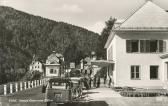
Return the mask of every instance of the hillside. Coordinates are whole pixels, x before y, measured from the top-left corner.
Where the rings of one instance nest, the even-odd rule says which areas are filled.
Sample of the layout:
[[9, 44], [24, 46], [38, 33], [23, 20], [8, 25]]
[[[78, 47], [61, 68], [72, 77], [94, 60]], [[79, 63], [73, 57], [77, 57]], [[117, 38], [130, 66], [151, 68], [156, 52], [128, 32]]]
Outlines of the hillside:
[[1, 6], [0, 9], [0, 79], [1, 83], [3, 83], [7, 81], [12, 81], [20, 79], [28, 69], [28, 66], [31, 62], [34, 55], [35, 55], [38, 60], [45, 62], [46, 57], [53, 51], [55, 51], [64, 55], [67, 66], [69, 62], [74, 61], [78, 64], [80, 59], [91, 53], [91, 51], [96, 51], [102, 49], [98, 47], [97, 46], [97, 45], [99, 41], [99, 35], [95, 33], [79, 27], [69, 24], [66, 23], [53, 21], [48, 19], [37, 16], [36, 16], [19, 11], [12, 8], [8, 7]]

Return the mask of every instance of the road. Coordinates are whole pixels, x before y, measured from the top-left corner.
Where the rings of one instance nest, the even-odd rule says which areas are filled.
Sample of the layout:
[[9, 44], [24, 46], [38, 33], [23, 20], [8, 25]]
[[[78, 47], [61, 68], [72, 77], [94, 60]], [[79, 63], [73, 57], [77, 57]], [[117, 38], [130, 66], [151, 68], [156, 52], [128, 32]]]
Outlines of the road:
[[[168, 98], [166, 97], [129, 97], [121, 97], [118, 92], [113, 91], [111, 88], [107, 88], [103, 87], [105, 88], [98, 88], [89, 90], [84, 92], [85, 96], [84, 100], [80, 102], [69, 103], [67, 104], [59, 104], [59, 106], [136, 106], [167, 106], [168, 102]], [[39, 88], [31, 89], [24, 91], [11, 95], [8, 96], [8, 101], [11, 100], [16, 100], [14, 99], [21, 100], [37, 100], [38, 102], [34, 103], [19, 103], [11, 102], [7, 104], [3, 103], [3, 105], [0, 104], [0, 106], [57, 106], [55, 105], [57, 104], [53, 103], [47, 104], [47, 103], [38, 101], [38, 100], [44, 100], [44, 93], [41, 93], [41, 87], [37, 87]]]
[[[87, 100], [94, 101], [102, 101], [106, 104], [103, 105], [106, 106], [107, 103], [107, 106], [136, 106], [134, 105], [139, 106], [167, 106], [168, 104], [168, 98], [166, 97], [125, 97], [119, 96], [121, 95], [117, 92], [116, 92], [110, 88], [105, 88], [106, 87], [102, 88], [94, 89], [88, 91], [88, 93], [89, 93], [87, 98], [89, 99]], [[96, 104], [95, 106], [97, 106]]]

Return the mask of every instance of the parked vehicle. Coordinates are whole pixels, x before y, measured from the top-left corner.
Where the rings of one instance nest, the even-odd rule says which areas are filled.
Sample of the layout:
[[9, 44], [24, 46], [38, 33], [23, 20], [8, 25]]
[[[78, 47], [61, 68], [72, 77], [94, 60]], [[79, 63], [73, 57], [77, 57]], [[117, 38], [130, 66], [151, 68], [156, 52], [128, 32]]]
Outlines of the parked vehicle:
[[72, 102], [78, 100], [82, 95], [82, 88], [80, 83], [79, 85], [80, 81], [79, 79], [69, 78], [53, 78], [49, 80], [47, 84], [46, 89], [45, 99], [51, 101], [58, 103], [63, 103]]
[[78, 98], [82, 97], [82, 90], [84, 86], [83, 82], [84, 84], [84, 78], [80, 77], [72, 77], [70, 78], [72, 82], [72, 88], [73, 96], [74, 98]]

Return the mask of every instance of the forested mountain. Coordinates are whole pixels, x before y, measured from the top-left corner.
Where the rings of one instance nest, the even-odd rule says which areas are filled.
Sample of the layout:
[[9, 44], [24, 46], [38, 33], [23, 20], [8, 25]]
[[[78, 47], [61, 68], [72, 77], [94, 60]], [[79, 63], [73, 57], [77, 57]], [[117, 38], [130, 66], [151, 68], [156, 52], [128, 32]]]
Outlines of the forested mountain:
[[5, 83], [3, 82], [10, 81], [19, 80], [25, 73], [28, 69], [28, 66], [31, 62], [34, 55], [35, 55], [38, 60], [45, 62], [45, 60], [49, 54], [53, 51], [55, 51], [64, 55], [67, 66], [70, 61], [74, 62], [79, 63], [79, 60], [88, 55], [93, 51], [102, 50], [97, 45], [99, 41], [99, 35], [83, 28], [78, 27], [73, 25], [62, 22], [58, 22], [37, 16], [31, 15], [14, 9], [9, 7], [1, 6], [0, 9], [0, 83]]

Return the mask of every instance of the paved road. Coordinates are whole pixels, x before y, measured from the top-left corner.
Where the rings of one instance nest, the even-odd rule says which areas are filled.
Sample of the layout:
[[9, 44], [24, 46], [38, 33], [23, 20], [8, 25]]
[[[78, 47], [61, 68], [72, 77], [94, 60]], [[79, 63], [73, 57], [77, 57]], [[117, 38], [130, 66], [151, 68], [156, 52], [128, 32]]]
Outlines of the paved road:
[[8, 95], [8, 98], [11, 99], [27, 99], [40, 100], [44, 100], [45, 98], [45, 93], [40, 92], [42, 91], [42, 87], [36, 87], [38, 88], [28, 89], [17, 93], [11, 94], [13, 95]]
[[102, 88], [99, 88], [88, 90], [88, 99], [99, 101], [100, 100], [107, 100], [104, 98], [114, 98], [112, 97], [118, 98], [122, 96], [117, 92], [116, 92], [110, 88], [104, 88], [106, 87]]
[[109, 106], [168, 106], [168, 98], [166, 97], [124, 97], [120, 96], [120, 94], [119, 93], [114, 91], [110, 88], [99, 88], [97, 89], [93, 89], [88, 91], [89, 95], [88, 93], [88, 100], [93, 101], [104, 101], [104, 106], [106, 106], [106, 103]]
[[[116, 92], [109, 88], [100, 88], [96, 89], [92, 89], [84, 92], [85, 93], [85, 97], [84, 100], [89, 100], [85, 102], [78, 102], [65, 104], [59, 105], [62, 106], [136, 106], [167, 106], [168, 102], [168, 98], [166, 97], [150, 97], [152, 98], [146, 97], [143, 98], [139, 97], [135, 98], [131, 97], [122, 97]], [[13, 95], [9, 95], [8, 98], [9, 99], [20, 99], [25, 100], [29, 99], [34, 100], [44, 100], [44, 95], [46, 94], [41, 93], [41, 87], [37, 87], [39, 88], [32, 89], [17, 93]], [[56, 104], [54, 103], [49, 104], [42, 102], [38, 102], [36, 103], [23, 103], [17, 104], [19, 103], [13, 103], [5, 104], [1, 105], [1, 102], [0, 105], [1, 106], [56, 106]]]

